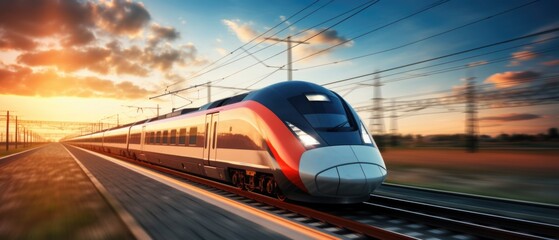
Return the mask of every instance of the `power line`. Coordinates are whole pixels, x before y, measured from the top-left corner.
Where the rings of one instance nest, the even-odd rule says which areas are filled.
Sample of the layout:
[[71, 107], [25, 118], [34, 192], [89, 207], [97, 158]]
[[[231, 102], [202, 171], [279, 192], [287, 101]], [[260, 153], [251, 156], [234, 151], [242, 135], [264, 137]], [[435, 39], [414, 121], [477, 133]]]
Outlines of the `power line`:
[[[215, 80], [189, 87], [176, 90], [158, 95], [150, 98], [151, 99], [157, 98], [163, 96], [180, 92], [186, 90], [194, 88], [199, 86], [208, 85], [214, 83], [214, 84], [222, 81], [241, 72], [246, 70], [261, 63], [257, 62], [224, 77]], [[328, 27], [309, 37], [301, 42], [305, 42], [313, 38], [334, 27], [346, 21], [352, 17], [358, 14], [379, 2], [380, 0], [372, 1], [357, 11], [351, 14], [343, 19]], [[265, 61], [270, 59], [278, 55], [287, 51], [286, 49], [267, 58], [261, 61]], [[292, 45], [290, 49], [297, 46], [302, 43], [298, 43], [293, 46]]]
[[[368, 4], [368, 2], [359, 5], [349, 10], [335, 16], [324, 21], [307, 28], [304, 30], [300, 31], [297, 33], [292, 35], [292, 37], [297, 36], [304, 33], [309, 31], [321, 25], [331, 21], [352, 12]], [[239, 57], [216, 67], [208, 71], [208, 72], [231, 64], [239, 61], [247, 57], [247, 55], [244, 56], [240, 57]], [[320, 7], [307, 15], [301, 19], [300, 19], [293, 23], [294, 24], [307, 17], [313, 14], [317, 11], [321, 9], [331, 3], [333, 1], [331, 1], [326, 4]], [[258, 53], [278, 44], [278, 42], [274, 42], [274, 43], [255, 51], [251, 53], [254, 54]], [[255, 47], [261, 43], [267, 41], [264, 39], [257, 44], [253, 46], [248, 49], [249, 50]], [[272, 37], [276, 35], [284, 30], [288, 28], [288, 27], [284, 28], [273, 35], [269, 37]]]
[[[308, 17], [313, 14], [325, 7], [334, 1], [335, 0], [332, 0], [316, 9], [299, 19], [292, 23], [291, 22], [291, 26]], [[210, 70], [214, 70], [228, 65], [241, 60], [247, 57], [247, 55], [245, 55], [229, 61]], [[256, 51], [250, 54], [255, 54], [259, 52], [263, 51], [269, 48], [278, 44], [278, 42], [274, 42], [274, 43], [267, 46]], [[266, 38], [262, 38], [258, 43], [254, 45], [247, 49], [247, 51], [248, 51], [266, 41]], [[288, 26], [276, 32], [272, 35], [267, 38], [273, 37], [277, 35], [290, 27], [290, 26]], [[314, 27], [312, 27], [293, 35], [294, 36], [296, 36], [313, 28]], [[337, 16], [336, 18], [342, 15], [345, 15], [347, 12]]]
[[[211, 63], [205, 67], [193, 74], [193, 78], [200, 76], [199, 73], [208, 68], [214, 65], [225, 58], [232, 55], [233, 54], [240, 49], [251, 43], [274, 29], [288, 21], [292, 18], [311, 7], [317, 3], [321, 1], [322, 0], [316, 0], [302, 9], [295, 13], [290, 16], [266, 31], [250, 40], [250, 41], [245, 43], [239, 47], [232, 51], [227, 55], [223, 56], [217, 60]], [[183, 81], [179, 81], [167, 86], [168, 87], [173, 86]]]
[[[496, 53], [506, 51], [512, 49], [538, 44], [549, 41], [559, 39], [559, 37], [552, 37], [540, 40], [529, 43], [522, 44], [497, 50], [458, 59], [448, 61], [427, 66], [411, 69], [395, 73], [384, 75], [384, 77], [387, 77], [399, 75], [419, 70], [431, 68], [448, 64], [462, 61], [479, 57]], [[331, 87], [331, 89], [335, 89], [341, 87], [348, 86], [369, 81], [370, 80], [364, 80], [358, 82], [341, 85]], [[406, 80], [409, 79], [426, 76], [427, 73], [420, 73], [413, 76], [408, 76]], [[398, 81], [400, 80], [390, 79], [382, 82], [387, 83]], [[485, 64], [479, 64], [481, 65], [475, 66], [475, 67], [487, 65]], [[435, 70], [431, 72], [440, 71], [441, 70]], [[344, 91], [348, 89], [339, 90], [339, 91]], [[455, 67], [451, 67], [447, 69], [453, 68], [457, 68]], [[509, 60], [513, 57], [508, 57]], [[464, 64], [459, 66], [464, 67]], [[460, 70], [459, 68], [454, 70]], [[433, 73], [428, 75], [434, 75]], [[490, 64], [489, 61], [487, 64]]]
[[441, 5], [450, 1], [451, 0], [441, 0], [443, 1], [439, 1], [427, 6], [422, 9], [404, 17], [400, 18], [396, 20], [379, 27], [361, 34], [355, 37], [348, 39], [337, 44], [324, 49], [318, 51], [301, 58], [294, 61], [295, 62], [293, 63], [298, 62], [316, 55], [349, 42], [375, 32], [384, 28], [385, 28], [402, 21], [424, 12]]
[[286, 39], [270, 38], [266, 38], [266, 39], [279, 42], [286, 42], [287, 44], [287, 54], [288, 52], [287, 61], [287, 68], [288, 76], [287, 80], [290, 81], [292, 80], [292, 62], [293, 64], [292, 57], [292, 43], [303, 44], [309, 44], [308, 42], [292, 40], [290, 35]]
[[542, 35], [554, 32], [559, 31], [558, 27], [546, 30], [535, 33], [522, 36], [502, 41], [473, 48], [466, 50], [456, 52], [433, 58], [431, 58], [411, 63], [374, 72], [360, 75], [353, 77], [348, 78], [334, 81], [327, 83], [321, 85], [326, 86], [334, 84], [348, 81], [381, 73], [395, 70], [424, 63], [446, 58], [449, 57], [458, 55], [470, 52], [503, 44], [512, 42], [524, 39]]
[[363, 58], [375, 55], [392, 51], [406, 47], [429, 39], [449, 33], [465, 27], [479, 23], [493, 18], [516, 10], [528, 6], [541, 0], [535, 0], [530, 2], [514, 7], [486, 17], [481, 18], [477, 20], [449, 29], [433, 35], [403, 44], [398, 46], [383, 50], [362, 55], [342, 60], [317, 65], [303, 68], [295, 69], [298, 70], [304, 70], [331, 65], [346, 62]]
[[258, 62], [266, 67], [271, 68], [280, 68], [280, 67], [268, 65], [258, 58], [253, 54], [249, 52], [245, 49], [241, 47], [242, 50], [249, 55]]
[[[306, 42], [311, 39], [323, 33], [340, 24], [344, 22], [374, 5], [378, 3], [381, 0], [377, 0], [372, 2], [371, 2], [367, 5], [366, 5], [362, 8], [339, 21], [334, 24], [303, 40], [300, 42]], [[233, 73], [222, 78], [216, 80], [214, 81], [219, 82], [237, 74], [244, 71], [257, 65], [259, 63], [255, 63]], [[265, 61], [277, 56], [293, 48], [298, 46], [303, 43], [298, 43], [285, 50], [279, 52], [275, 54], [264, 59], [263, 61]]]
[[[495, 85], [491, 83], [487, 84], [479, 84], [474, 87], [480, 91], [476, 91], [475, 96], [478, 102], [486, 104], [489, 102], [501, 100], [506, 100], [510, 102], [529, 100], [533, 102], [537, 100], [548, 101], [554, 100], [559, 102], [559, 74], [555, 73], [554, 74], [535, 78], [531, 77], [526, 77], [508, 81], [512, 84], [518, 84], [536, 80], [542, 81], [547, 80], [555, 80], [552, 82], [547, 82], [533, 86], [526, 86], [512, 87], [504, 89], [497, 89], [481, 91], [482, 87]], [[402, 111], [411, 111], [422, 110], [428, 107], [435, 106], [462, 104], [467, 102], [467, 88], [449, 95], [402, 101], [395, 101], [393, 108]], [[373, 110], [378, 107], [374, 105], [366, 105], [353, 108], [357, 111], [368, 111]], [[434, 95], [434, 92], [417, 94], [416, 96]], [[453, 92], [455, 89], [447, 89], [442, 92]], [[547, 98], [548, 94], [554, 94], [555, 98]], [[480, 108], [490, 108], [486, 106], [480, 106]], [[395, 110], [390, 108], [383, 108], [386, 110]], [[538, 97], [543, 95], [544, 98]]]
[[[443, 90], [433, 91], [429, 92], [425, 92], [407, 95], [395, 97], [392, 97], [394, 103], [398, 103], [400, 104], [418, 101], [424, 101], [424, 99], [403, 101], [396, 101], [396, 99], [411, 98], [439, 94], [451, 92], [455, 91], [455, 89], [445, 89]], [[500, 82], [500, 84], [507, 83], [508, 81], [508, 86], [515, 84], [521, 84], [526, 83], [533, 80], [533, 78], [525, 77], [526, 78], [521, 78], [513, 80], [505, 80], [504, 82]], [[496, 85], [492, 83], [488, 83], [486, 84], [480, 84], [476, 85], [476, 89], [480, 90], [480, 94], [488, 95], [494, 94], [493, 90], [489, 91], [482, 91], [484, 87], [492, 87]], [[553, 75], [538, 78], [536, 79], [541, 81], [545, 80], [554, 79], [559, 76], [559, 74]], [[370, 108], [370, 105], [365, 105], [361, 106], [356, 106], [355, 109], [363, 109]], [[455, 95], [450, 97], [457, 97], [464, 93], [463, 90], [459, 90]], [[509, 88], [512, 90], [521, 90], [526, 87], [522, 87], [520, 88]], [[393, 105], [391, 110], [395, 110]], [[443, 97], [448, 97], [450, 96], [440, 96]], [[485, 92], [488, 92], [488, 94], [485, 94]], [[355, 106], [357, 104], [351, 104]]]
[[[476, 66], [462, 65], [445, 68], [424, 73], [417, 74], [410, 76], [391, 79], [385, 81], [382, 83], [390, 83], [400, 81], [407, 80], [419, 77], [424, 77], [444, 73], [460, 70], [466, 69], [474, 67], [478, 67], [502, 62], [515, 59], [515, 55], [509, 57], [503, 57], [495, 59], [485, 61]], [[529, 56], [533, 54], [537, 54], [539, 55], [559, 50], [558, 46], [544, 50], [527, 53], [520, 54], [516, 55], [516, 57]]]

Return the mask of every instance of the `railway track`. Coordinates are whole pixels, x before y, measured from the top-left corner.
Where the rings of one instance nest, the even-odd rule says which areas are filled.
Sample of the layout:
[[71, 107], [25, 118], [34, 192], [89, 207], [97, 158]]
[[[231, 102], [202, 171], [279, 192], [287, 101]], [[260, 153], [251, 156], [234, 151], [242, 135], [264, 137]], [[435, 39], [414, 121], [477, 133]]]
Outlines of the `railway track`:
[[346, 206], [295, 204], [281, 201], [271, 197], [243, 190], [233, 186], [181, 172], [164, 167], [111, 154], [107, 154], [115, 158], [161, 172], [190, 183], [204, 189], [252, 206], [322, 230], [347, 239], [491, 239], [559, 239], [559, 227], [555, 225], [517, 219], [439, 206], [389, 197], [373, 195], [368, 202]]
[[388, 183], [384, 183], [382, 186], [375, 190], [375, 195], [387, 196], [399, 199], [405, 199], [418, 202], [429, 203], [433, 205], [437, 205], [496, 215], [547, 223], [555, 225], [559, 225], [559, 206], [551, 204], [531, 202], [518, 200], [507, 199], [447, 191], [422, 188]]
[[553, 239], [559, 237], [559, 226], [550, 224], [526, 220], [464, 210], [417, 202], [382, 196], [372, 196], [370, 200], [364, 203], [372, 212], [383, 212], [393, 216], [397, 216], [408, 220], [425, 223], [430, 225], [460, 232], [472, 233], [478, 237], [497, 239]]

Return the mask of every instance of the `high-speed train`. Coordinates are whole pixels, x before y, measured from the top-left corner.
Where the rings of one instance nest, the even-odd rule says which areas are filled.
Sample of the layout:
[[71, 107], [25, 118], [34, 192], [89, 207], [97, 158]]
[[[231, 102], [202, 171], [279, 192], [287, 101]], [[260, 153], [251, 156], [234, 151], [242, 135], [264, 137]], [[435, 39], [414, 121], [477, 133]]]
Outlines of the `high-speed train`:
[[250, 191], [256, 191], [294, 201], [328, 203], [357, 203], [368, 199], [370, 195], [385, 179], [387, 170], [382, 157], [371, 136], [352, 107], [339, 95], [313, 83], [298, 81], [290, 81], [275, 84], [262, 89], [209, 103], [197, 109], [185, 109], [162, 116], [82, 136], [66, 139], [67, 143], [95, 150], [117, 154], [228, 183]]

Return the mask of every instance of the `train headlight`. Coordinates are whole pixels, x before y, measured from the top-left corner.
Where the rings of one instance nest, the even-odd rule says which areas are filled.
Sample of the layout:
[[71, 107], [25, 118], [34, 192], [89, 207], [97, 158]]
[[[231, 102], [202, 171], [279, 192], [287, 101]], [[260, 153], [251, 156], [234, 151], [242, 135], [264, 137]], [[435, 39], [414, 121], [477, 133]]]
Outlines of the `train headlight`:
[[363, 124], [361, 124], [361, 133], [362, 139], [365, 144], [371, 144], [373, 143], [370, 135], [365, 128]]
[[309, 147], [314, 146], [319, 144], [319, 142], [314, 138], [308, 134], [292, 124], [288, 122], [286, 122], [287, 124], [291, 129], [297, 136], [301, 142], [305, 147]]

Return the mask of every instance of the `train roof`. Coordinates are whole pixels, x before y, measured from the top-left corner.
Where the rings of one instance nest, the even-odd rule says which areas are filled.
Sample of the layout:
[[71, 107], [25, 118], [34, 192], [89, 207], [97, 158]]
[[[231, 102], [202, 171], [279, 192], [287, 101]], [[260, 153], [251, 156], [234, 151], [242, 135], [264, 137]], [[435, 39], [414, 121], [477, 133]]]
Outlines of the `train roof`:
[[324, 90], [324, 88], [313, 83], [302, 81], [290, 81], [286, 82], [282, 82], [271, 85], [261, 89], [221, 99], [208, 103], [197, 108], [186, 108], [178, 110], [159, 116], [119, 126], [88, 134], [82, 135], [84, 136], [125, 127], [129, 127], [140, 124], [157, 121], [194, 112], [207, 110], [240, 102], [246, 100], [270, 101], [267, 97], [274, 95], [280, 95], [284, 97], [289, 97], [292, 95], [297, 94], [302, 89], [320, 92]]

